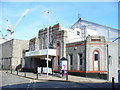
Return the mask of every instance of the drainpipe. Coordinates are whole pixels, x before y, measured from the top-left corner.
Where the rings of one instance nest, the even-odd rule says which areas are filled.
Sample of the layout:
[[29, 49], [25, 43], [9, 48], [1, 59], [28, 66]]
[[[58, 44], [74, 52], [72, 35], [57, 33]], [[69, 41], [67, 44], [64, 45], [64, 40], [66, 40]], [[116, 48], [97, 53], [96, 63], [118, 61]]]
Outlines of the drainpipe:
[[107, 65], [108, 70], [107, 79], [109, 82], [109, 48], [108, 47], [109, 47], [107, 43]]

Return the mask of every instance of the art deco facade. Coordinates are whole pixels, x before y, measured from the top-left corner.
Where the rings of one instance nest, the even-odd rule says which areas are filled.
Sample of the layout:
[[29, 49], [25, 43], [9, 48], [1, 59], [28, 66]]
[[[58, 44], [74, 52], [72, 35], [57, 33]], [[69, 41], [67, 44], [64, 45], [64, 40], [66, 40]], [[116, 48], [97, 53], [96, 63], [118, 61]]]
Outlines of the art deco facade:
[[59, 72], [60, 68], [60, 60], [63, 56], [64, 57], [68, 59], [68, 72], [69, 74], [73, 74], [81, 76], [91, 77], [102, 78], [107, 79], [109, 75], [109, 80], [113, 80], [110, 78], [115, 77], [115, 78], [116, 83], [118, 80], [118, 70], [119, 72], [118, 66], [120, 66], [119, 60], [118, 60], [120, 56], [118, 53], [118, 44], [117, 40], [114, 42], [111, 41], [115, 40], [118, 36], [118, 32], [119, 30], [108, 27], [84, 20], [80, 18], [78, 21], [69, 28], [65, 28], [60, 25], [59, 23], [53, 26], [51, 26], [47, 28], [39, 30], [38, 35], [38, 37], [33, 38], [29, 40], [29, 44], [28, 46], [28, 41], [14, 40], [7, 41], [1, 44], [0, 43], [0, 47], [2, 51], [0, 51], [0, 59], [3, 63], [0, 63], [0, 67], [4, 69], [16, 69], [16, 67], [20, 64], [22, 64], [22, 67], [36, 71], [38, 66], [39, 67], [47, 67], [46, 59], [48, 54], [49, 60], [48, 67], [52, 69], [53, 72]]
[[[118, 37], [118, 30], [91, 22], [84, 20], [80, 19], [70, 28], [64, 28], [59, 25], [61, 24], [57, 24], [51, 27], [43, 29], [38, 32], [38, 37], [36, 38], [31, 39], [29, 42], [29, 48], [30, 48], [28, 52], [26, 52], [26, 56], [29, 60], [29, 65], [25, 65], [36, 70], [38, 66], [39, 67], [46, 67], [46, 58], [48, 53], [50, 60], [52, 61], [49, 61], [49, 67], [53, 69], [52, 70], [56, 72], [59, 71], [60, 59], [60, 58], [65, 57], [68, 59], [68, 70], [69, 74], [74, 74], [86, 76], [94, 76], [94, 75], [100, 78], [107, 78], [107, 74], [111, 74], [109, 75], [109, 79], [114, 76], [114, 77], [118, 77], [118, 47], [116, 43], [112, 43], [111, 41]], [[49, 39], [49, 49], [47, 49], [48, 41], [48, 37]], [[116, 78], [115, 78], [116, 80], [118, 79]], [[49, 36], [48, 34], [49, 31]], [[113, 48], [114, 46], [114, 50]], [[112, 69], [112, 73], [111, 71]]]

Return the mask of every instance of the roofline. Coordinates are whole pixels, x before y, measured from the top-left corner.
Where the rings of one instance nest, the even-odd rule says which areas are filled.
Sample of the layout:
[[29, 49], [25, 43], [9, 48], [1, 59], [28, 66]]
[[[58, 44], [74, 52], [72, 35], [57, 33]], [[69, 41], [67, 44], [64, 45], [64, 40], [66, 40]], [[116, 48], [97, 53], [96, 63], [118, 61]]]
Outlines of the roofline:
[[74, 26], [77, 22], [81, 21], [80, 22], [82, 21], [94, 24], [107, 28], [113, 29], [118, 31], [119, 30], [120, 30], [120, 29], [113, 28], [108, 26], [103, 25], [89, 21], [85, 20], [81, 18], [79, 18], [79, 19], [76, 23], [71, 26]]

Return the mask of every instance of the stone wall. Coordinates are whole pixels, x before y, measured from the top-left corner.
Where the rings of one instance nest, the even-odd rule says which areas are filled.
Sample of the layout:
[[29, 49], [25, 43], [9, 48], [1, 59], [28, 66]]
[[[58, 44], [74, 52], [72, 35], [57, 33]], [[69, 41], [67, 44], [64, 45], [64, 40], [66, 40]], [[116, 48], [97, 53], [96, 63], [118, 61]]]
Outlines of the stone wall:
[[98, 51], [99, 53], [98, 68], [97, 72], [98, 71], [107, 71], [107, 49], [106, 45], [107, 45], [104, 37], [102, 36], [89, 36], [87, 37], [86, 46], [86, 70], [89, 71], [96, 71], [94, 66], [95, 66], [94, 56], [93, 55], [94, 51]]

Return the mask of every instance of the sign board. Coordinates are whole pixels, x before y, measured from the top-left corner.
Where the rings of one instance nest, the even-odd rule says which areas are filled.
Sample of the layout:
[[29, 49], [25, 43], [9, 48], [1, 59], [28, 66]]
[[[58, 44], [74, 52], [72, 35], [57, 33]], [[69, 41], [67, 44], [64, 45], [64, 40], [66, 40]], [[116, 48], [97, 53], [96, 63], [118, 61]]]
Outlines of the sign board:
[[37, 73], [41, 73], [41, 67], [37, 67]]
[[45, 58], [45, 60], [49, 59], [47, 60], [50, 61], [52, 60], [50, 58]]
[[[43, 67], [43, 73], [47, 73], [47, 67]], [[52, 74], [52, 68], [48, 68], [48, 73]]]
[[67, 61], [60, 61], [60, 64], [61, 70], [67, 70]]

